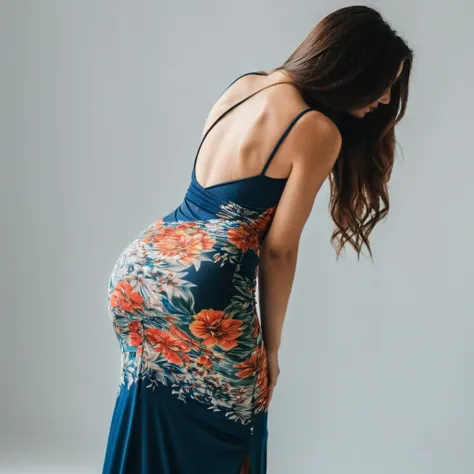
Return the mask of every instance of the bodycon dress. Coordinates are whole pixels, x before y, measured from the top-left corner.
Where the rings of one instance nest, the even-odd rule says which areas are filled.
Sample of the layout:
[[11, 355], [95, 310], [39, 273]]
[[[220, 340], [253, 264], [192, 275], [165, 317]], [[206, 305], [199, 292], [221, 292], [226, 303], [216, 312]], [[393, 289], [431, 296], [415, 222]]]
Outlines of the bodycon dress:
[[[266, 170], [281, 143], [299, 118], [313, 108], [306, 108], [296, 115], [281, 135], [259, 174], [204, 187], [196, 179], [195, 169], [199, 151], [208, 133], [224, 116], [263, 88], [242, 99], [221, 114], [203, 136], [195, 157], [189, 185], [180, 205], [144, 229], [120, 254], [113, 268], [108, 284], [108, 310], [120, 348], [121, 368], [116, 400], [109, 431], [102, 474], [237, 474], [241, 473], [262, 474], [267, 473], [268, 409], [267, 359], [256, 300], [256, 288], [260, 249], [270, 226], [287, 179], [265, 176]], [[261, 72], [247, 72], [233, 81], [228, 87], [243, 76]]]

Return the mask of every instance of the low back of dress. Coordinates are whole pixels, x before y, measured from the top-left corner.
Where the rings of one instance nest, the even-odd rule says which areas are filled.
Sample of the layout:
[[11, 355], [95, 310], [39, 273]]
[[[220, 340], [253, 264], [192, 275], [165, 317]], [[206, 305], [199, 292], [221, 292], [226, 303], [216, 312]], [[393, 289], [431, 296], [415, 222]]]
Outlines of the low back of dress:
[[[217, 211], [215, 204], [234, 203], [245, 208], [257, 210], [266, 210], [277, 205], [286, 184], [288, 178], [276, 178], [265, 175], [266, 171], [280, 146], [298, 120], [305, 114], [314, 109], [310, 107], [305, 108], [294, 117], [280, 136], [270, 153], [260, 172], [253, 176], [230, 180], [204, 187], [198, 181], [196, 175], [196, 165], [200, 150], [206, 138], [216, 124], [235, 108], [263, 90], [282, 83], [278, 82], [267, 85], [243, 98], [223, 112], [212, 124], [205, 133], [199, 145], [194, 161], [191, 176], [191, 181], [183, 201], [179, 207], [166, 216], [164, 220], [184, 220], [202, 217], [203, 212], [209, 217]], [[251, 71], [243, 74], [230, 83], [226, 90], [239, 79], [250, 74], [265, 75], [259, 72]]]

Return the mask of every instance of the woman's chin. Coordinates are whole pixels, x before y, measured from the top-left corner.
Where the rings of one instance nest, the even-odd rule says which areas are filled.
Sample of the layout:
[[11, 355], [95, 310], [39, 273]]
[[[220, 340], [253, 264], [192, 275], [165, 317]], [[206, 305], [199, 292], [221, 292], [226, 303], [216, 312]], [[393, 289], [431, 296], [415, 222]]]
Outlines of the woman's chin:
[[358, 118], [362, 118], [366, 115], [367, 111], [363, 110], [353, 110], [348, 113], [354, 117]]

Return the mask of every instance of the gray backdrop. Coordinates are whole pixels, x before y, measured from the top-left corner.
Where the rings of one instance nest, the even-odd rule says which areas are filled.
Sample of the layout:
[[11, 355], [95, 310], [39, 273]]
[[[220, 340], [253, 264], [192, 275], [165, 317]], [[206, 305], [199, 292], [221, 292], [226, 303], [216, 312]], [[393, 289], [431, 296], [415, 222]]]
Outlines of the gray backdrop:
[[[107, 312], [107, 280], [120, 251], [145, 227], [176, 207], [184, 196], [205, 118], [214, 102], [229, 82], [245, 71], [275, 67], [287, 57], [322, 16], [347, 3], [332, 1], [228, 1], [172, 2], [156, 1], [2, 0], [0, 5], [2, 210], [1, 257], [1, 440], [0, 473], [100, 473], [119, 376], [119, 349]], [[281, 374], [270, 412], [268, 474], [470, 474], [474, 473], [473, 263], [472, 56], [472, 3], [465, 1], [389, 0], [373, 2], [416, 51], [408, 114], [398, 129], [398, 157], [390, 186], [391, 212], [372, 234], [375, 264], [367, 257], [358, 261], [349, 248], [337, 264], [329, 239], [332, 227], [327, 208], [329, 185], [323, 186], [303, 235], [296, 277], [285, 324], [281, 352]]]

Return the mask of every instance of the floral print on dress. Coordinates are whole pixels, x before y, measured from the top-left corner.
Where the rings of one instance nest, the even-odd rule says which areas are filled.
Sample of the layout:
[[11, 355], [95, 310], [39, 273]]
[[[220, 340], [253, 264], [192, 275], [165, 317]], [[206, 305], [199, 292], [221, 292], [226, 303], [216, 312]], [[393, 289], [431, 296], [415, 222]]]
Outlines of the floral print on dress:
[[[262, 210], [247, 209], [231, 202], [222, 205], [215, 218], [189, 221], [166, 222], [161, 219], [152, 224], [130, 243], [118, 258], [109, 280], [108, 307], [121, 348], [122, 367], [118, 393], [140, 380], [146, 380], [148, 389], [152, 390], [159, 384], [167, 386], [182, 401], [193, 399], [207, 405], [210, 410], [223, 411], [228, 418], [244, 424], [248, 424], [256, 413], [268, 409], [267, 360], [257, 310], [255, 290], [260, 245], [268, 229], [275, 211], [275, 207]], [[208, 281], [218, 281], [231, 274], [231, 291], [224, 307], [196, 307], [197, 292], [214, 290], [206, 286]]]

